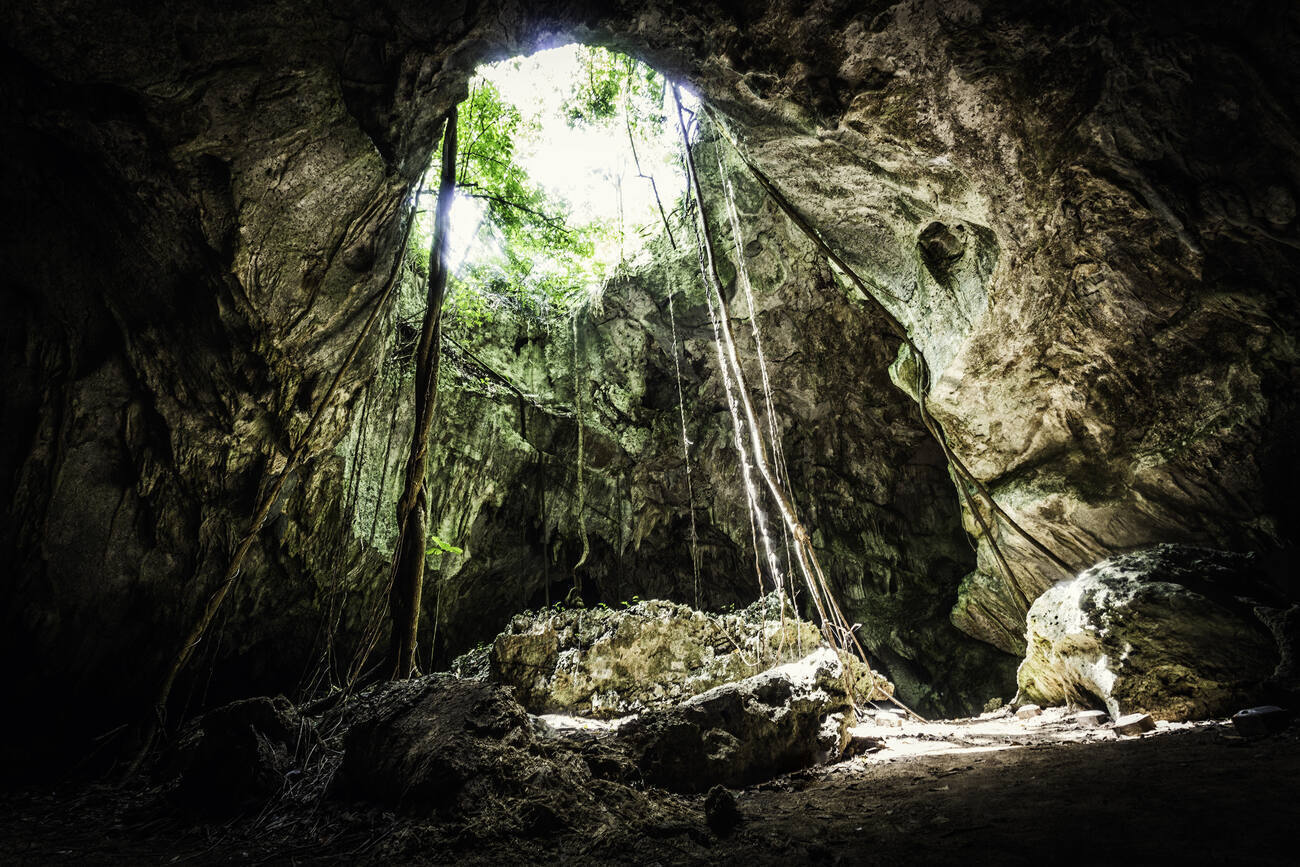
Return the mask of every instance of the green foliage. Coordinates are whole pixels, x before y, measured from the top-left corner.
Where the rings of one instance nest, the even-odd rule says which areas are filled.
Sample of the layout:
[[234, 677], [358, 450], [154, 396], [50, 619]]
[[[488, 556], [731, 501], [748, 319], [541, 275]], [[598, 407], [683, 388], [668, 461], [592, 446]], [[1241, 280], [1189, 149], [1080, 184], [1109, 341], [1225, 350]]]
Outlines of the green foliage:
[[665, 119], [662, 111], [665, 82], [662, 76], [654, 70], [630, 57], [603, 48], [583, 46], [579, 53], [584, 73], [574, 84], [566, 101], [566, 118], [571, 125], [596, 125], [603, 121], [618, 119], [635, 130], [652, 125], [662, 125]]
[[[517, 150], [528, 137], [539, 133], [537, 122], [527, 120], [519, 108], [505, 101], [497, 87], [483, 77], [472, 81], [470, 97], [460, 106], [458, 130], [459, 149], [457, 173], [459, 209], [477, 206], [479, 216], [463, 264], [450, 278], [445, 313], [449, 325], [471, 331], [504, 313], [548, 319], [566, 314], [583, 289], [604, 278], [603, 267], [592, 260], [596, 244], [606, 227], [572, 221], [568, 205], [534, 182], [517, 160]], [[421, 226], [413, 264], [417, 272], [428, 269], [428, 219]], [[436, 159], [425, 175], [424, 190], [434, 190], [440, 167]], [[432, 196], [426, 192], [426, 207], [432, 208]]]
[[451, 545], [436, 534], [431, 534], [428, 541], [432, 547], [426, 549], [426, 556], [433, 555], [453, 554], [458, 555], [463, 554], [463, 549], [459, 547]]
[[[622, 216], [597, 218], [587, 213], [575, 214], [561, 192], [550, 191], [531, 177], [522, 162], [543, 133], [543, 118], [600, 131], [596, 134], [630, 142], [637, 153], [638, 173], [663, 169], [662, 146], [651, 143], [663, 127], [664, 81], [656, 72], [631, 58], [599, 48], [578, 48], [580, 74], [561, 103], [513, 105], [491, 79], [491, 69], [471, 81], [469, 96], [459, 107], [456, 210], [453, 215], [451, 271], [444, 311], [444, 327], [463, 336], [502, 317], [525, 320], [556, 328], [592, 289], [600, 286], [624, 256], [629, 230], [641, 231], [648, 214], [637, 225], [628, 225]], [[420, 219], [408, 251], [410, 274], [419, 279], [428, 272], [428, 250], [439, 167], [436, 157], [424, 177]], [[401, 303], [400, 315], [407, 319], [417, 318], [423, 310], [423, 293], [409, 292]], [[612, 188], [623, 190], [628, 182], [622, 168], [607, 176]]]
[[467, 196], [487, 203], [486, 219], [491, 226], [512, 240], [523, 233], [550, 247], [569, 247], [573, 245], [572, 233], [566, 223], [568, 215], [564, 204], [553, 200], [526, 175], [515, 159], [518, 138], [535, 132], [535, 124], [526, 123], [518, 107], [504, 102], [499, 91], [491, 82], [481, 78], [474, 81], [469, 99], [461, 106], [459, 128], [460, 153], [457, 174], [458, 188]]

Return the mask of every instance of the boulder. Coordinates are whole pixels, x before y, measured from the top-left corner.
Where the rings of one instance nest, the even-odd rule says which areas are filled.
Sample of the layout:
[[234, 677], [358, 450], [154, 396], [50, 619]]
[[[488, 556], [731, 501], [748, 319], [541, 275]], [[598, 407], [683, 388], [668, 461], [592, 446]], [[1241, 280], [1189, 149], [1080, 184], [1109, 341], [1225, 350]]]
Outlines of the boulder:
[[181, 802], [200, 809], [223, 813], [258, 807], [282, 790], [288, 773], [296, 767], [305, 749], [315, 738], [314, 730], [285, 697], [258, 697], [235, 702], [207, 713], [199, 720], [195, 731], [185, 744], [178, 764], [183, 768], [176, 794]]
[[[667, 601], [646, 600], [622, 609], [545, 610], [516, 616], [493, 643], [490, 656], [491, 680], [514, 687], [517, 699], [534, 713], [557, 713], [609, 718], [670, 705], [725, 683], [743, 679], [775, 666], [797, 660], [824, 643], [816, 625], [799, 619], [775, 593], [736, 613], [710, 614]], [[892, 693], [892, 685], [877, 675], [867, 697], [883, 698]]]
[[473, 798], [476, 791], [489, 789], [534, 739], [529, 716], [513, 699], [507, 689], [477, 680], [466, 680], [447, 675], [431, 675], [417, 680], [383, 685], [345, 736], [340, 786], [352, 795], [417, 811], [452, 809]]
[[849, 701], [843, 683], [845, 668], [834, 652], [824, 647], [803, 659], [739, 681], [716, 687], [670, 708], [646, 711], [619, 731], [619, 743], [634, 759], [648, 782], [679, 792], [704, 792], [716, 785], [741, 788], [786, 772], [841, 757], [848, 739]]
[[539, 737], [534, 722], [503, 686], [441, 674], [403, 682], [382, 684], [354, 698], [339, 714], [343, 751], [332, 794], [384, 804], [410, 815], [457, 822], [464, 845], [584, 829], [598, 835], [613, 825], [636, 829], [691, 826], [699, 817], [685, 801], [657, 799], [645, 793], [640, 771], [615, 742], [592, 738]]
[[1274, 705], [1266, 705], [1241, 710], [1232, 716], [1231, 720], [1236, 731], [1244, 737], [1260, 737], [1280, 732], [1288, 726], [1293, 716], [1288, 710]]
[[1027, 652], [1018, 672], [1019, 700], [1050, 704], [1103, 704], [1114, 719], [1129, 713], [1149, 713], [1157, 719], [1182, 720], [1220, 716], [1245, 702], [1272, 675], [1279, 659], [1274, 639], [1247, 602], [1232, 596], [1234, 588], [1244, 586], [1253, 565], [1250, 557], [1176, 545], [1161, 545], [1112, 558], [1050, 588], [1032, 604], [1027, 621]]

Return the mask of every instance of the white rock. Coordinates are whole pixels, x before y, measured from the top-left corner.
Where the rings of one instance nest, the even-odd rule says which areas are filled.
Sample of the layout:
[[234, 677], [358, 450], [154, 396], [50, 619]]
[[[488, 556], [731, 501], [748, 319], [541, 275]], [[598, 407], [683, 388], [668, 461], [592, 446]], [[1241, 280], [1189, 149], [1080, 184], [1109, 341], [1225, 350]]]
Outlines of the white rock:
[[1022, 720], [1027, 720], [1038, 716], [1042, 714], [1042, 708], [1035, 704], [1026, 704], [1017, 709], [1015, 713], [1016, 717]]
[[1102, 725], [1109, 720], [1109, 716], [1104, 711], [1094, 710], [1087, 710], [1079, 713], [1075, 716], [1075, 720], [1078, 725], [1083, 728], [1096, 728]]
[[1055, 705], [1096, 698], [1103, 702], [1113, 718], [1140, 710], [1174, 720], [1205, 718], [1225, 713], [1273, 673], [1279, 657], [1275, 641], [1248, 607], [1237, 605], [1222, 590], [1243, 580], [1251, 561], [1239, 555], [1178, 545], [1161, 545], [1114, 557], [1048, 589], [1032, 605], [1027, 615], [1026, 654], [1017, 675], [1021, 699]]

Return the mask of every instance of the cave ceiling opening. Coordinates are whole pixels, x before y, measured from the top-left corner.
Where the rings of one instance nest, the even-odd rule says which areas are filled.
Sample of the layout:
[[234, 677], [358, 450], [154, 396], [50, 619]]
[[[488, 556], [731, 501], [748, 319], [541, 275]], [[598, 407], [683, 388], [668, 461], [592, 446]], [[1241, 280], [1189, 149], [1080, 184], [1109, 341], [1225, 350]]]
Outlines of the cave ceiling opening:
[[[746, 238], [732, 173], [750, 171], [696, 97], [630, 57], [603, 49], [567, 45], [477, 68], [456, 116], [456, 189], [443, 252], [449, 283], [439, 326], [449, 349], [443, 392], [454, 407], [469, 399], [503, 400], [517, 409], [517, 440], [533, 461], [564, 461], [564, 449], [528, 434], [530, 413], [570, 420], [576, 445], [571, 478], [522, 480], [534, 511], [517, 517], [545, 538], [526, 538], [533, 561], [491, 581], [518, 581], [530, 606], [619, 606], [651, 593], [703, 604], [717, 578], [701, 564], [699, 528], [714, 523], [708, 514], [699, 519], [692, 481], [692, 430], [719, 407], [699, 404], [697, 375], [720, 382], [730, 421], [732, 452], [716, 470], [728, 484], [721, 507], [746, 515], [750, 533], [726, 532], [739, 557], [752, 559], [754, 586], [728, 604], [778, 591], [824, 623], [832, 642], [856, 642], [799, 515], [779, 432], [798, 420], [778, 419], [769, 367], [763, 351], [756, 292], [746, 262], [762, 244]], [[421, 288], [436, 249], [433, 198], [445, 155], [436, 154], [411, 203], [416, 217], [407, 245], [412, 264], [399, 289], [394, 358], [408, 363], [428, 305]], [[433, 514], [430, 544], [435, 646], [448, 583], [475, 574], [471, 561], [493, 554], [465, 525], [460, 504], [440, 498], [452, 515]], [[654, 408], [673, 416], [676, 461], [667, 466], [644, 442], [663, 419], [634, 418], [653, 371], [638, 351], [671, 358], [671, 377], [656, 384], [676, 405]], [[599, 512], [618, 512], [613, 552], [592, 553], [586, 498], [593, 476], [623, 493]], [[658, 585], [628, 583], [621, 574], [624, 555], [637, 553], [647, 538], [670, 558], [659, 557]], [[547, 498], [570, 501], [582, 549], [568, 552], [545, 537], [564, 528], [545, 513]], [[612, 437], [621, 467], [588, 466], [583, 441]], [[619, 476], [649, 476], [674, 502], [641, 502]], [[654, 327], [621, 311], [632, 283], [660, 320]], [[358, 526], [393, 508], [381, 489]], [[612, 365], [608, 349], [589, 357], [590, 345], [617, 340], [623, 357]], [[702, 176], [709, 178], [710, 219], [700, 223]], [[365, 473], [362, 454], [342, 452], [356, 474]], [[698, 334], [701, 299], [713, 338]], [[674, 307], [681, 305], [689, 327], [679, 333]], [[456, 455], [466, 444], [453, 438], [444, 443]], [[612, 324], [651, 334], [619, 335]], [[436, 665], [429, 648], [421, 659], [424, 669]], [[897, 577], [890, 575], [885, 592], [897, 593]], [[742, 348], [732, 334], [744, 328]]]

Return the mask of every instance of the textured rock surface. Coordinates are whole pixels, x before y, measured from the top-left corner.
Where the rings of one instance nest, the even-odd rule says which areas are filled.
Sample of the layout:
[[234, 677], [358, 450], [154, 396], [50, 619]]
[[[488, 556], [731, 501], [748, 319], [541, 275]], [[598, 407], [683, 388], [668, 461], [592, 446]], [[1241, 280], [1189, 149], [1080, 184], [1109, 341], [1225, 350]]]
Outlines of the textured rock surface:
[[416, 809], [447, 809], [471, 805], [478, 790], [488, 791], [500, 774], [509, 772], [511, 752], [524, 749], [533, 741], [528, 715], [503, 688], [481, 682], [434, 675], [412, 685], [402, 684], [388, 689], [391, 695], [380, 697], [372, 714], [352, 725], [344, 742], [344, 760], [340, 770], [342, 789], [366, 798]]
[[199, 721], [195, 741], [182, 748], [183, 772], [176, 790], [176, 797], [185, 804], [219, 812], [259, 807], [285, 787], [288, 773], [301, 767], [303, 759], [318, 741], [311, 724], [301, 716], [289, 701], [282, 698], [257, 698], [242, 700], [209, 712]]
[[[440, 534], [465, 550], [461, 556], [441, 556], [427, 604], [440, 641], [452, 649], [491, 639], [513, 610], [541, 606], [568, 594], [582, 549], [578, 512], [580, 501], [591, 554], [579, 575], [589, 606], [661, 595], [716, 609], [753, 599], [757, 586], [751, 525], [697, 260], [660, 242], [653, 263], [630, 266], [606, 287], [601, 298], [581, 315], [575, 335], [504, 317], [468, 329], [452, 323], [443, 434], [435, 451], [433, 510]], [[863, 624], [857, 634], [909, 702], [927, 714], [954, 715], [980, 708], [990, 696], [1011, 696], [1014, 660], [960, 633], [948, 620], [962, 576], [975, 566], [938, 448], [927, 437], [907, 396], [892, 387], [885, 371], [894, 351], [852, 298], [839, 288], [812, 246], [765, 197], [725, 144], [706, 133], [699, 151], [719, 245], [731, 251], [724, 261], [738, 351], [761, 408], [761, 377], [751, 323], [759, 327], [790, 490], [850, 621]], [[574, 364], [582, 393], [585, 459], [583, 497], [578, 496]], [[742, 237], [735, 243], [723, 211], [719, 157], [734, 189]], [[367, 478], [381, 475], [384, 430], [368, 433]], [[691, 488], [686, 481], [674, 347], [679, 355], [681, 393], [690, 448]], [[491, 378], [500, 373], [537, 398], [527, 403]], [[754, 286], [753, 307], [734, 279], [742, 262]], [[700, 577], [694, 572], [689, 534], [694, 508]], [[785, 569], [783, 538], [776, 539]]]
[[648, 711], [619, 731], [620, 746], [633, 756], [648, 781], [676, 791], [699, 792], [718, 784], [734, 787], [749, 785], [782, 773], [840, 757], [848, 740], [847, 712], [851, 710], [843, 685], [844, 668], [832, 650], [823, 649], [797, 662], [787, 664], [738, 682], [722, 685], [668, 709]]
[[847, 740], [844, 669], [833, 652], [823, 649], [800, 660], [718, 687], [672, 707], [649, 711], [604, 737], [556, 737], [553, 730], [539, 740], [529, 716], [504, 687], [442, 675], [383, 686], [355, 702], [334, 793], [398, 806], [409, 812], [469, 815], [490, 808], [494, 797], [517, 797], [542, 813], [523, 819], [549, 825], [536, 831], [556, 830], [568, 821], [564, 816], [613, 793], [622, 807], [635, 798], [622, 784], [645, 782], [679, 792], [705, 791], [717, 784], [739, 786], [840, 756]]
[[[783, 663], [797, 661], [823, 644], [818, 627], [798, 618], [771, 595], [735, 615], [711, 615], [669, 602], [654, 600], [642, 601], [624, 610], [564, 610], [518, 615], [493, 642], [491, 652], [491, 679], [514, 688], [516, 698], [532, 712], [614, 717], [675, 703], [727, 682], [740, 680]], [[882, 682], [882, 688], [892, 693], [892, 686]]]
[[[1299, 27], [1294, 4], [1145, 3], [1130, 10], [1095, 1], [1058, 8], [1030, 2], [485, 4], [426, 11], [402, 0], [325, 6], [303, 0], [215, 8], [181, 0], [160, 14], [96, 0], [7, 4], [1, 12], [5, 272], [1, 453], [5, 657], [42, 660], [17, 676], [15, 694], [56, 704], [73, 695], [127, 715], [145, 706], [167, 660], [219, 578], [264, 481], [278, 470], [322, 395], [368, 304], [397, 268], [405, 195], [437, 139], [437, 118], [462, 95], [472, 64], [574, 35], [628, 49], [690, 80], [727, 118], [751, 156], [909, 328], [936, 376], [932, 407], [957, 449], [1001, 503], [1077, 570], [1108, 555], [1163, 540], [1290, 555], [1296, 542], [1297, 423], [1294, 274], [1300, 271]], [[246, 563], [221, 639], [204, 644], [215, 666], [210, 698], [257, 682], [263, 692], [294, 686], [314, 660], [346, 658], [346, 650], [313, 638], [338, 633], [344, 645], [382, 589], [379, 555], [339, 529], [351, 525], [343, 458], [333, 451], [379, 368], [384, 340], [376, 336]], [[807, 491], [845, 489], [813, 524], [845, 528], [822, 539], [857, 553], [876, 535], [901, 552], [916, 515], [887, 492], [921, 492], [918, 503], [953, 501], [930, 495], [940, 463], [910, 420], [884, 441], [898, 473], [881, 489], [837, 469], [861, 442], [840, 442], [843, 395], [892, 406], [870, 378], [848, 391], [842, 380], [826, 415], [797, 403], [807, 440]], [[1041, 556], [999, 529], [1015, 576], [1000, 575], [981, 537], [976, 569], [957, 557], [917, 591], [930, 645], [946, 646], [933, 620], [953, 570], [968, 572], [952, 619], [965, 632], [1017, 654], [1023, 649], [1024, 612], [1061, 574]], [[920, 682], [942, 664], [893, 629], [901, 617], [864, 625], [899, 683], [907, 666]], [[891, 580], [902, 590], [930, 569], [836, 570], [849, 587], [860, 574], [861, 611], [888, 608]], [[852, 343], [838, 363], [874, 375], [882, 341]], [[875, 334], [881, 323], [844, 312], [835, 327]], [[493, 592], [501, 599], [531, 596], [518, 583]], [[611, 575], [626, 548], [601, 552]], [[836, 350], [815, 341], [803, 352], [825, 356]], [[834, 316], [810, 298], [809, 318]]]
[[1243, 556], [1166, 544], [1110, 559], [1048, 589], [1030, 608], [1027, 633], [1028, 653], [1017, 674], [1022, 698], [1053, 704], [1103, 702], [1112, 717], [1144, 712], [1166, 720], [1200, 719], [1228, 713], [1256, 695], [1262, 684], [1272, 676], [1280, 658], [1274, 638], [1248, 605], [1232, 597], [1232, 588], [1245, 584], [1255, 565]]
[[[457, 847], [477, 850], [479, 841], [541, 837], [569, 829], [597, 837], [614, 827], [651, 828], [667, 823], [690, 823], [692, 810], [678, 799], [647, 793], [634, 764], [614, 748], [596, 741], [536, 740], [529, 717], [504, 689], [475, 681], [435, 675], [412, 681], [388, 684], [353, 699], [341, 712], [343, 760], [335, 776], [328, 761], [312, 773], [333, 775], [332, 796], [346, 800], [358, 799], [393, 807], [417, 817], [460, 820]], [[430, 850], [413, 845], [398, 860], [427, 857]]]

